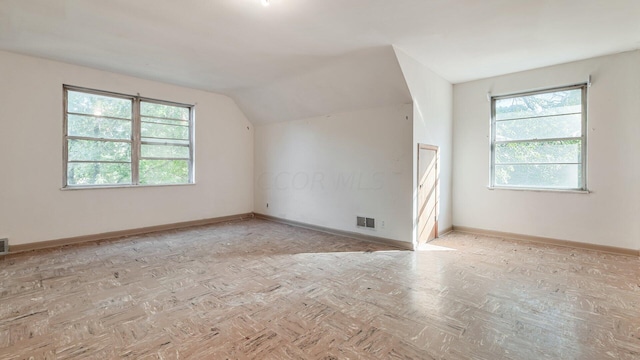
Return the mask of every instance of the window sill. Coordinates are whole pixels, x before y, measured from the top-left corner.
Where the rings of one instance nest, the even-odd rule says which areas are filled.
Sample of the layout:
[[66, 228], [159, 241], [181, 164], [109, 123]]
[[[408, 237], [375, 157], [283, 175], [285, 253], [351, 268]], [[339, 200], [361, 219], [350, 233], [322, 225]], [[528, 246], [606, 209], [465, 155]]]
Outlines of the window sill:
[[503, 190], [518, 191], [541, 192], [565, 193], [584, 194], [588, 194], [592, 192], [588, 190], [563, 189], [556, 189], [538, 188], [516, 187], [504, 187], [488, 186], [487, 189], [492, 190]]
[[169, 187], [175, 187], [192, 186], [197, 184], [195, 183], [189, 183], [187, 184], [170, 184], [148, 185], [113, 185], [97, 186], [93, 185], [87, 186], [73, 186], [63, 187], [59, 189], [62, 191], [90, 190], [103, 189], [111, 189], [134, 188], [146, 188]]

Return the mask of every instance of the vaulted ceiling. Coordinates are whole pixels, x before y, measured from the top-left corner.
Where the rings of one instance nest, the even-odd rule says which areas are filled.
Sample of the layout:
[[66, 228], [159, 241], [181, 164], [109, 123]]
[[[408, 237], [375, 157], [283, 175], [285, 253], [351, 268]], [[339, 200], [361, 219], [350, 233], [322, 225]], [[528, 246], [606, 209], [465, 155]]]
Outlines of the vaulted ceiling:
[[251, 121], [258, 123], [287, 120], [342, 109], [346, 106], [369, 106], [373, 98], [395, 103], [407, 99], [406, 86], [402, 86], [396, 61], [390, 57], [391, 45], [401, 49], [449, 81], [455, 83], [640, 48], [640, 0], [270, 0], [270, 6], [263, 7], [260, 0], [0, 0], [0, 49], [62, 61], [205, 90], [225, 93], [235, 98]]

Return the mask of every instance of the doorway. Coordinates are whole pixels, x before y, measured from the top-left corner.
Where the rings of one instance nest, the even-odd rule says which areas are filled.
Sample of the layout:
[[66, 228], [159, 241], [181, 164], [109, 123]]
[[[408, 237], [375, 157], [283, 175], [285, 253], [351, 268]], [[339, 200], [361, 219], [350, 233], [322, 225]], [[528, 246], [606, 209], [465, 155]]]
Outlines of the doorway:
[[418, 213], [417, 246], [419, 247], [438, 237], [438, 213], [439, 191], [439, 149], [437, 146], [422, 144], [418, 144]]

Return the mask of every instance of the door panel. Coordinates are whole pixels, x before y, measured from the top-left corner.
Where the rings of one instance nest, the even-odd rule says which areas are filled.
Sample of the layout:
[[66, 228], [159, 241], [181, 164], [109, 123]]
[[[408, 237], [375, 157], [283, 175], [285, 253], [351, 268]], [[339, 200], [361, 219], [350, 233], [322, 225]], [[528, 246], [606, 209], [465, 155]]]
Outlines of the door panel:
[[426, 145], [419, 145], [418, 162], [418, 245], [423, 244], [437, 237], [438, 197], [438, 148]]

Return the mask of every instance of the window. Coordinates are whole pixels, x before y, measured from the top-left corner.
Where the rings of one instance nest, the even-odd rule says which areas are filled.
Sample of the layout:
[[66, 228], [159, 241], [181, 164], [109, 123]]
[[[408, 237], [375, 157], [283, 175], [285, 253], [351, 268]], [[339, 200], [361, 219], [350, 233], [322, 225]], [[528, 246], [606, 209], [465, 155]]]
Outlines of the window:
[[193, 183], [193, 106], [126, 95], [68, 86], [64, 86], [64, 100], [65, 104], [64, 117], [64, 187], [83, 187], [180, 184]]
[[491, 103], [492, 107], [491, 136], [491, 186], [498, 188], [516, 188], [570, 190], [586, 190], [586, 96], [587, 86], [585, 84], [567, 87], [513, 95], [493, 97]]

